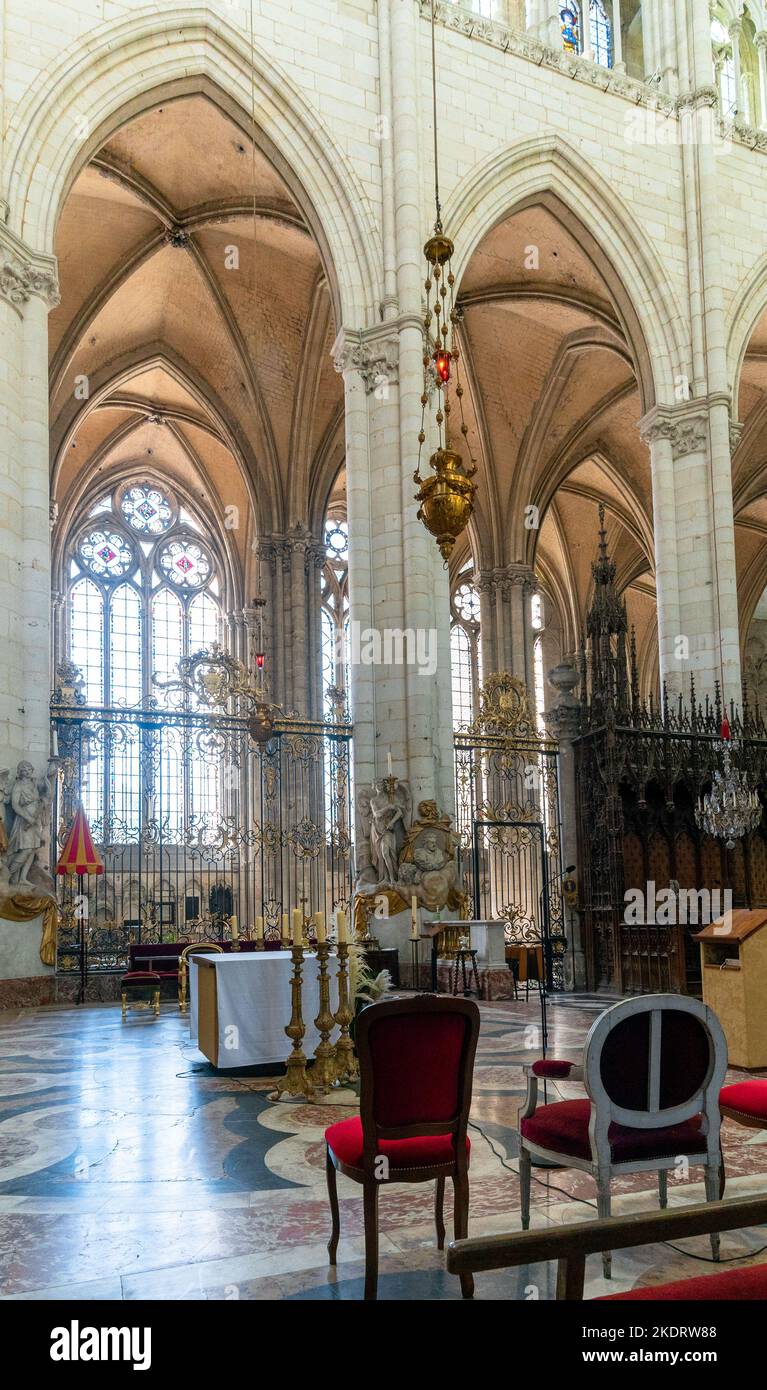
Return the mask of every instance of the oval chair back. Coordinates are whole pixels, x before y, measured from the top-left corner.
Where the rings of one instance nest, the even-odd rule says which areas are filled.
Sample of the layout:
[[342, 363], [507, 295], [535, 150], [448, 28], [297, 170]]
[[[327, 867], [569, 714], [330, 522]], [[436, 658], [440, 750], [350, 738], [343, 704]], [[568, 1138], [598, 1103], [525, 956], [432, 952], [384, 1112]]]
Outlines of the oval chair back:
[[379, 1002], [363, 1010], [356, 1020], [356, 1043], [360, 1072], [360, 1112], [363, 1134], [363, 1160], [365, 1168], [372, 1170], [380, 1140], [406, 1139], [421, 1136], [453, 1134], [458, 1169], [467, 1170], [466, 1135], [471, 1099], [473, 1068], [480, 1022], [479, 1010], [473, 1001], [449, 996], [426, 995]]
[[610, 1161], [609, 1127], [613, 1123], [637, 1129], [664, 1129], [702, 1115], [702, 1131], [707, 1137], [707, 1150], [713, 1155], [719, 1151], [719, 1091], [727, 1069], [727, 1045], [719, 1020], [710, 1008], [697, 999], [671, 994], [645, 995], [618, 1003], [601, 1015], [592, 1026], [584, 1047], [584, 1082], [592, 1103], [589, 1133], [593, 1152], [608, 1165]]

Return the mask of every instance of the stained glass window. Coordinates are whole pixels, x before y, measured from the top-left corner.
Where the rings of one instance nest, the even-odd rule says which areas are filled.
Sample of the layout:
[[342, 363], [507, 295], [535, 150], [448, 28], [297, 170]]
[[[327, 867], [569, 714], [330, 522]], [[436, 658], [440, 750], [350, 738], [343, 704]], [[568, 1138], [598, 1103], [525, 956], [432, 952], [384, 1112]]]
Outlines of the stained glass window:
[[169, 541], [161, 547], [158, 556], [160, 572], [179, 587], [197, 589], [203, 586], [211, 575], [211, 560], [199, 542], [187, 537], [180, 537]]
[[573, 4], [567, 4], [560, 9], [560, 20], [563, 46], [564, 50], [577, 55], [581, 51], [579, 24], [581, 20], [578, 8]]
[[136, 588], [124, 583], [112, 595], [110, 604], [109, 645], [109, 667], [111, 704], [133, 706], [141, 703], [143, 689], [141, 652], [142, 624], [141, 600]]
[[220, 611], [218, 603], [208, 593], [198, 593], [188, 606], [188, 647], [190, 653], [211, 647], [220, 638]]
[[[155, 594], [152, 603], [152, 681], [167, 682], [178, 678], [178, 666], [184, 654], [184, 617], [182, 603], [177, 595], [164, 587]], [[160, 704], [165, 706], [172, 697], [157, 684], [154, 691]]]
[[91, 579], [79, 578], [70, 589], [69, 614], [70, 658], [79, 667], [84, 679], [84, 694], [87, 704], [100, 705], [104, 699], [103, 600], [97, 585]]
[[589, 7], [589, 30], [591, 46], [595, 61], [601, 65], [608, 68], [612, 67], [612, 37], [610, 23], [601, 0], [590, 0]]
[[469, 726], [473, 717], [473, 690], [471, 644], [470, 639], [465, 629], [458, 624], [454, 624], [450, 633], [451, 647], [452, 697], [454, 726], [459, 728]]
[[159, 489], [148, 484], [142, 484], [128, 488], [123, 495], [120, 506], [123, 517], [134, 530], [151, 535], [159, 535], [168, 529], [173, 517], [173, 511], [170, 501]]
[[477, 711], [479, 690], [482, 681], [480, 611], [480, 597], [471, 575], [465, 565], [461, 572], [460, 581], [453, 590], [452, 597], [451, 652], [453, 721], [456, 728], [464, 727], [471, 723]]
[[480, 608], [479, 595], [473, 585], [466, 583], [462, 583], [455, 592], [453, 600], [456, 610], [461, 618], [467, 621], [479, 622], [480, 614]]
[[134, 553], [128, 540], [116, 531], [96, 529], [83, 536], [78, 547], [78, 555], [84, 567], [99, 578], [117, 579], [126, 575], [135, 565]]
[[326, 562], [321, 577], [321, 645], [323, 702], [325, 717], [330, 718], [336, 717], [337, 709], [330, 692], [334, 690], [343, 692], [348, 698], [350, 693], [349, 676], [348, 573], [348, 523], [337, 512], [326, 519], [324, 535]]
[[67, 654], [84, 676], [86, 703], [148, 710], [157, 704], [180, 711], [182, 722], [164, 721], [153, 745], [151, 761], [142, 756], [148, 734], [132, 720], [111, 722], [106, 738], [104, 725], [94, 720], [97, 733], [82, 772], [82, 798], [96, 838], [107, 835], [113, 843], [134, 843], [143, 817], [155, 819], [161, 836], [173, 839], [190, 827], [209, 824], [225, 803], [233, 808], [232, 795], [224, 792], [219, 762], [202, 758], [195, 744], [195, 731], [183, 724], [183, 716], [196, 712], [177, 692], [165, 692], [153, 681], [176, 681], [180, 660], [209, 646], [221, 637], [221, 577], [216, 571], [212, 549], [200, 539], [201, 526], [179, 507], [170, 490], [140, 483], [117, 489], [84, 513], [91, 519], [85, 532], [77, 521], [68, 557]]
[[534, 686], [536, 713], [536, 720], [539, 733], [545, 734], [545, 694], [543, 652], [543, 639], [544, 621], [542, 600], [540, 594], [534, 594], [531, 599], [531, 625], [536, 635], [534, 643]]

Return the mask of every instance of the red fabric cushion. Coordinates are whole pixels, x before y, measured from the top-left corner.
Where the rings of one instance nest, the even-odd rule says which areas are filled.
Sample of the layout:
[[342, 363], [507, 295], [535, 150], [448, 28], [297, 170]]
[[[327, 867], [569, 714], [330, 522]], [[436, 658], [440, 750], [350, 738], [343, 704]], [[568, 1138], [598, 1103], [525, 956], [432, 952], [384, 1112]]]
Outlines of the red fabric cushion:
[[383, 1128], [394, 1128], [416, 1123], [439, 1122], [453, 1119], [457, 1113], [460, 1070], [467, 1020], [461, 1013], [391, 1015], [373, 1023], [368, 1032], [368, 1039], [374, 1071], [374, 1111], [376, 1122]]
[[570, 1061], [553, 1059], [541, 1059], [533, 1063], [531, 1070], [537, 1078], [566, 1078], [571, 1070], [576, 1064]]
[[755, 1079], [725, 1086], [719, 1091], [719, 1105], [738, 1112], [748, 1120], [763, 1120], [767, 1128], [767, 1079]]
[[616, 1294], [602, 1296], [594, 1301], [660, 1301], [715, 1300], [719, 1301], [750, 1300], [764, 1300], [767, 1296], [767, 1265], [763, 1264], [704, 1276], [700, 1276]]
[[[452, 1166], [455, 1162], [454, 1136], [449, 1134], [436, 1136], [423, 1136], [407, 1139], [379, 1140], [377, 1152], [388, 1159], [391, 1169], [404, 1170], [443, 1164]], [[329, 1147], [340, 1161], [348, 1166], [363, 1171], [363, 1146], [362, 1123], [359, 1115], [330, 1126], [325, 1132], [325, 1139]], [[470, 1141], [467, 1135], [466, 1142], [467, 1156], [470, 1151]]]
[[[571, 1100], [539, 1107], [533, 1115], [521, 1121], [521, 1135], [531, 1142], [559, 1154], [581, 1158], [591, 1158], [588, 1130], [591, 1110], [590, 1100]], [[700, 1131], [700, 1116], [674, 1126], [645, 1131], [612, 1123], [608, 1132], [613, 1162], [623, 1162], [704, 1152], [706, 1147], [705, 1137]]]

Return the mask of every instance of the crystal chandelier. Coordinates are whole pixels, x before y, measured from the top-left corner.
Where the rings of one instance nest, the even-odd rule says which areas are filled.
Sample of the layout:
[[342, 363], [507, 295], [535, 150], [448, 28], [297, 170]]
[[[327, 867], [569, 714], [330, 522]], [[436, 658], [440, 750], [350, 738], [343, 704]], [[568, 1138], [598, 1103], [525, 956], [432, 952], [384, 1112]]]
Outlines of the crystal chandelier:
[[[417, 516], [436, 540], [446, 564], [457, 538], [465, 528], [472, 514], [476, 486], [471, 480], [478, 469], [470, 452], [471, 467], [466, 470], [460, 453], [450, 447], [448, 439], [451, 409], [450, 382], [455, 377], [455, 394], [461, 417], [461, 432], [467, 444], [468, 428], [463, 417], [463, 394], [458, 365], [460, 355], [455, 333], [458, 317], [454, 300], [454, 275], [450, 264], [455, 246], [443, 230], [439, 194], [438, 136], [436, 97], [435, 8], [432, 0], [431, 29], [432, 53], [432, 86], [434, 135], [435, 199], [436, 214], [433, 234], [425, 243], [426, 276], [425, 281], [426, 299], [424, 359], [424, 389], [421, 397], [422, 411], [417, 468], [412, 478], [420, 487], [415, 499], [420, 503]], [[434, 419], [438, 447], [428, 460], [433, 474], [423, 479], [420, 472], [422, 450], [426, 437], [426, 413], [433, 397], [436, 403]]]
[[708, 835], [725, 840], [727, 849], [734, 849], [736, 841], [757, 828], [762, 818], [762, 806], [757, 792], [749, 788], [747, 778], [740, 770], [732, 766], [732, 743], [729, 723], [726, 718], [722, 721], [721, 736], [722, 770], [714, 770], [712, 790], [704, 797], [700, 795], [695, 812], [696, 825]]

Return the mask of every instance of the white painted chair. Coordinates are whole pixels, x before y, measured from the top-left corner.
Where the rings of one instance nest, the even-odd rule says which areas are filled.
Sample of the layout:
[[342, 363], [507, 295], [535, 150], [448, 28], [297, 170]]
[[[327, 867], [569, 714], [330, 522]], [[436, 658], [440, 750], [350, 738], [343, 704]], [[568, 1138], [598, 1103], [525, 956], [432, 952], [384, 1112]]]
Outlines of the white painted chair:
[[[660, 994], [635, 997], [610, 1007], [593, 1023], [584, 1046], [582, 1067], [566, 1061], [545, 1060], [524, 1068], [528, 1077], [527, 1099], [520, 1113], [520, 1176], [522, 1227], [529, 1228], [532, 1155], [558, 1168], [575, 1168], [592, 1173], [597, 1185], [597, 1208], [600, 1219], [610, 1216], [610, 1187], [613, 1177], [644, 1171], [658, 1171], [660, 1207], [667, 1206], [667, 1171], [681, 1167], [703, 1167], [707, 1201], [719, 1199], [720, 1155], [720, 1116], [718, 1096], [727, 1069], [727, 1044], [716, 1014], [698, 1000], [678, 995]], [[582, 1080], [590, 1099], [560, 1101], [538, 1107], [538, 1079]], [[710, 1236], [714, 1260], [719, 1258], [719, 1235]], [[611, 1274], [611, 1254], [602, 1253], [605, 1277]]]

